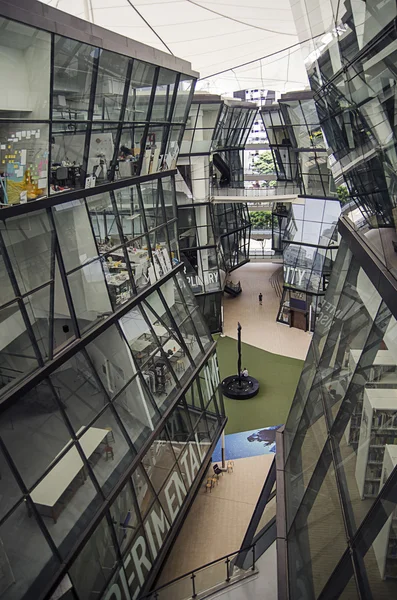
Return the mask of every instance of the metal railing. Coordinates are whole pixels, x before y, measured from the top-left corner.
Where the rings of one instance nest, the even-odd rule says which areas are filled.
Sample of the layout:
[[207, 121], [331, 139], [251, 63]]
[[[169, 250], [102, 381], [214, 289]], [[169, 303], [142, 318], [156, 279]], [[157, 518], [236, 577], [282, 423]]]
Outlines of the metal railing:
[[270, 277], [269, 281], [271, 285], [275, 291], [278, 297], [281, 298], [283, 293], [283, 271], [282, 266], [281, 268], [274, 272], [272, 276]]
[[223, 196], [239, 196], [247, 198], [264, 197], [272, 197], [282, 195], [300, 195], [300, 190], [297, 186], [291, 185], [289, 186], [255, 188], [253, 189], [224, 187], [218, 188], [214, 186], [212, 190], [212, 197]]
[[[229, 585], [245, 579], [257, 573], [256, 561], [276, 539], [275, 506], [275, 500], [276, 492], [274, 488], [276, 481], [276, 466], [274, 457], [245, 535], [241, 548], [237, 551], [230, 553], [180, 576], [144, 595], [139, 597], [139, 600], [191, 600], [202, 599], [224, 588]], [[264, 513], [273, 501], [270, 512]], [[253, 541], [250, 544], [246, 543], [248, 539]]]
[[177, 578], [161, 586], [149, 593], [139, 597], [139, 600], [182, 600], [201, 599], [223, 588], [227, 585], [240, 581], [257, 573], [256, 565], [256, 554], [255, 549], [260, 540], [258, 540], [243, 550], [245, 555], [243, 568], [237, 567], [235, 561], [242, 551], [241, 549], [208, 563]]

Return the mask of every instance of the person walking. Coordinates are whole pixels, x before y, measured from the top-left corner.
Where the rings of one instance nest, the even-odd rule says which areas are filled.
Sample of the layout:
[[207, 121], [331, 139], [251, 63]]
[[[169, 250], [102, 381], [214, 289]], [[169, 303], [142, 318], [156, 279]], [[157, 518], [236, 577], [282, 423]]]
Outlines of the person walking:
[[259, 305], [262, 306], [262, 301], [263, 297], [262, 293], [259, 293], [259, 297], [258, 295], [259, 301]]

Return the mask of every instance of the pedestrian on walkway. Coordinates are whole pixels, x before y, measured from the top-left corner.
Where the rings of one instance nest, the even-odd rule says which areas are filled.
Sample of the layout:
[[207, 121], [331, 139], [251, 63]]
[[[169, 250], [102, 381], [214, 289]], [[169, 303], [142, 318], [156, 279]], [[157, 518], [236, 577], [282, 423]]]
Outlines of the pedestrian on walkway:
[[262, 293], [259, 293], [259, 297], [258, 295], [259, 301], [259, 305], [262, 306], [262, 301], [263, 297]]

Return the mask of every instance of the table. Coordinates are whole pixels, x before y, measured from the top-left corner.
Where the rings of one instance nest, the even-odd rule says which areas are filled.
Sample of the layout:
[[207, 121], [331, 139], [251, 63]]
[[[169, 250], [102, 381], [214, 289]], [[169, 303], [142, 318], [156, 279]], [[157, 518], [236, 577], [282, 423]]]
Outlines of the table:
[[138, 352], [142, 352], [144, 350], [152, 344], [152, 341], [150, 341], [138, 338], [131, 345], [132, 350], [134, 350]]
[[154, 324], [153, 329], [158, 338], [165, 337], [168, 333], [167, 329], [164, 327], [159, 325], [155, 325]]
[[[85, 481], [84, 468], [84, 464], [76, 447], [71, 439], [55, 457], [51, 464], [57, 459], [60, 454], [70, 447], [71, 448], [37, 486], [31, 494], [31, 498], [36, 505], [49, 508], [55, 524], [57, 521], [57, 517], [55, 507], [62, 495], [77, 476], [82, 474], [82, 480]], [[109, 433], [109, 430], [90, 427], [78, 441], [87, 459], [93, 454]], [[81, 427], [77, 433], [77, 435], [86, 428]]]
[[[164, 344], [163, 349], [166, 354], [170, 350], [175, 354], [179, 351], [181, 351], [181, 348], [179, 344], [174, 340], [169, 340]], [[175, 351], [174, 349], [175, 347]]]

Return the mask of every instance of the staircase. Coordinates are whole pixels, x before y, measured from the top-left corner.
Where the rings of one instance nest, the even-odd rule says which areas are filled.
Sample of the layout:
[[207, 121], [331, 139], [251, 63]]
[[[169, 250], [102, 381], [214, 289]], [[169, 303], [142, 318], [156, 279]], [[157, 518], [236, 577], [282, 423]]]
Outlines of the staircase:
[[269, 279], [269, 281], [272, 287], [275, 291], [276, 295], [280, 298], [282, 297], [283, 289], [283, 285], [284, 281], [283, 276], [283, 267], [281, 267], [275, 271]]

